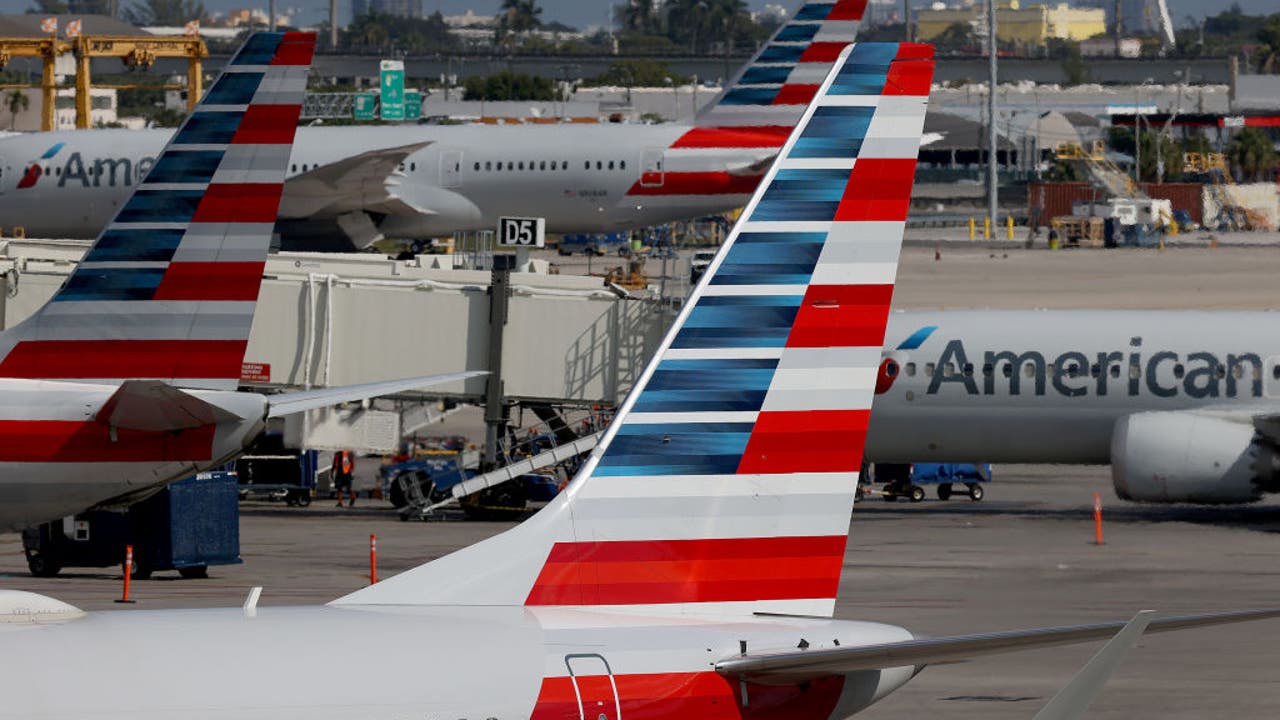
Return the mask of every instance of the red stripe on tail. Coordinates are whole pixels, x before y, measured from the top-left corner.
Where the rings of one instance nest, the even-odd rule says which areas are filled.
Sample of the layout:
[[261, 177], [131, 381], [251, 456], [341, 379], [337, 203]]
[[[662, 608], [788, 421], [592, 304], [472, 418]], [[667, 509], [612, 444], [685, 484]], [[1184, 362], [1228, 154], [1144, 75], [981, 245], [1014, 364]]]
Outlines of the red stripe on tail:
[[614, 605], [823, 598], [835, 598], [846, 538], [839, 536], [555, 543], [526, 600], [526, 605]]
[[192, 222], [216, 223], [233, 222], [256, 223], [274, 223], [276, 220], [283, 184], [229, 184], [219, 183], [209, 185], [194, 214]]
[[0, 377], [40, 379], [58, 379], [131, 378], [238, 379], [248, 340], [36, 340], [19, 342], [0, 364]]
[[782, 86], [772, 101], [771, 105], [809, 105], [821, 86], [814, 84], [788, 84]]
[[882, 345], [894, 285], [809, 285], [786, 342], [786, 347], [853, 347]]
[[286, 32], [281, 40], [275, 55], [269, 64], [273, 66], [288, 65], [311, 65], [317, 36], [313, 33], [293, 32]]
[[857, 158], [843, 196], [834, 216], [835, 221], [905, 221], [909, 207], [916, 163], [916, 158], [889, 159], [881, 158]]
[[258, 297], [265, 262], [174, 262], [169, 265], [154, 295], [155, 300], [255, 301]]
[[870, 410], [811, 410], [761, 412], [752, 431], [738, 469], [738, 474], [765, 474], [811, 472], [856, 472], [860, 468]]
[[232, 144], [291, 144], [293, 140], [301, 109], [300, 105], [280, 105], [254, 104], [247, 108], [231, 141]]
[[934, 68], [934, 63], [930, 61], [918, 61], [894, 62], [890, 64], [883, 92], [885, 96], [929, 96]]
[[861, 20], [864, 16], [867, 0], [838, 0], [826, 18], [827, 21], [840, 20]]
[[799, 59], [798, 63], [832, 63], [836, 61], [839, 55], [850, 43], [844, 42], [812, 42], [804, 51]]

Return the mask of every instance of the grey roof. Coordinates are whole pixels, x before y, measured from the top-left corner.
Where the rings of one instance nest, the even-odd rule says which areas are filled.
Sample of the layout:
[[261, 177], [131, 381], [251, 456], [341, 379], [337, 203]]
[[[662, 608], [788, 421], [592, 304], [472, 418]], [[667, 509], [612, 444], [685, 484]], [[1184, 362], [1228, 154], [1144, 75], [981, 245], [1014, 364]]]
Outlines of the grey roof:
[[[924, 134], [935, 133], [943, 137], [939, 140], [926, 145], [929, 151], [972, 150], [986, 146], [985, 129], [980, 123], [959, 116], [941, 112], [927, 112], [923, 129]], [[1002, 150], [1015, 149], [1005, 136], [998, 134], [998, 147]]]
[[[82, 32], [86, 35], [150, 35], [143, 30], [131, 24], [103, 15], [62, 14], [58, 16], [60, 37], [68, 21], [78, 19], [82, 21]], [[0, 37], [46, 37], [41, 30], [41, 22], [49, 15], [34, 13], [13, 15], [0, 15]]]

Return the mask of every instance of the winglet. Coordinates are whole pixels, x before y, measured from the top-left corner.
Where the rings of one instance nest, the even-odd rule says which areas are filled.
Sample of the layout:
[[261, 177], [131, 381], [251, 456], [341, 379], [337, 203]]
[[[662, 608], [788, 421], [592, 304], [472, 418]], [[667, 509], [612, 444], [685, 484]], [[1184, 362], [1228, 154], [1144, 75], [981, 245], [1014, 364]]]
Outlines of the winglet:
[[1033, 720], [1072, 720], [1083, 716], [1089, 706], [1099, 694], [1130, 648], [1144, 632], [1155, 614], [1154, 610], [1144, 610], [1139, 612], [1109, 641], [1090, 660], [1054, 697], [1051, 701], [1034, 716]]

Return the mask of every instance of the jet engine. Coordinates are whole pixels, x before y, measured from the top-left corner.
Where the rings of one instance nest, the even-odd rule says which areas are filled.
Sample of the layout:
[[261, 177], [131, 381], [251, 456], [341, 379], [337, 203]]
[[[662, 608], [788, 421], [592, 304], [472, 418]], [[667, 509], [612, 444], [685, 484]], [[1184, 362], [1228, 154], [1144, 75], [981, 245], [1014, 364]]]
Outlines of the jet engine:
[[1272, 442], [1257, 433], [1253, 424], [1189, 412], [1147, 412], [1131, 415], [1117, 422], [1112, 436], [1111, 457], [1114, 488], [1119, 498], [1140, 502], [1221, 504], [1259, 501], [1263, 493], [1280, 490], [1280, 453]]

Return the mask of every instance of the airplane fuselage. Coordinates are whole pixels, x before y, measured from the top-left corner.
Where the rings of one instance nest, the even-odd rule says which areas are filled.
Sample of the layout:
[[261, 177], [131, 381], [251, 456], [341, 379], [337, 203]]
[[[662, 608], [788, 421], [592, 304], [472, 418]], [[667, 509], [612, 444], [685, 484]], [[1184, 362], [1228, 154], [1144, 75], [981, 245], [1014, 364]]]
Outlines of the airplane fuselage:
[[[642, 227], [729, 210], [743, 205], [763, 172], [751, 167], [775, 154], [778, 147], [682, 147], [679, 140], [693, 129], [686, 125], [563, 124], [515, 126], [299, 127], [287, 174], [290, 179], [363, 152], [424, 142], [430, 144], [409, 155], [389, 179], [407, 207], [372, 214], [380, 231], [391, 238], [431, 238], [461, 231], [494, 229], [500, 216], [545, 217], [549, 233], [601, 232]], [[8, 226], [21, 225], [31, 237], [95, 237], [150, 169], [172, 130], [108, 130], [35, 133], [0, 141], [0, 215]], [[313, 219], [311, 211], [291, 211], [290, 189], [287, 184], [280, 219]], [[384, 177], [365, 180], [381, 192]]]
[[246, 393], [193, 390], [189, 393], [253, 419], [243, 422], [228, 422], [177, 431], [143, 431], [114, 428], [96, 418], [116, 386], [17, 379], [0, 379], [0, 498], [0, 531], [10, 531], [75, 513], [113, 499], [144, 495], [167, 483], [219, 465], [240, 451], [263, 428], [265, 397]]
[[1115, 421], [1134, 413], [1218, 408], [1238, 410], [1280, 404], [1280, 312], [1185, 311], [944, 311], [892, 313], [884, 349], [901, 370], [874, 402], [867, 444], [868, 459], [880, 462], [947, 462], [1108, 463]]
[[[814, 720], [848, 717], [898, 688], [914, 675], [911, 667], [829, 676], [800, 687], [740, 684], [713, 671], [714, 662], [738, 655], [742, 642], [749, 651], [790, 650], [803, 641], [815, 649], [910, 640], [908, 630], [878, 623], [796, 618], [744, 618], [718, 621], [694, 616], [648, 616], [523, 607], [394, 607], [261, 608], [250, 614], [238, 610], [99, 612], [55, 626], [0, 626], [0, 637], [14, 658], [53, 644], [76, 650], [69, 662], [94, 672], [78, 673], [75, 693], [68, 693], [64, 675], [30, 663], [11, 663], [0, 681], [0, 718], [43, 719], [54, 706], [59, 718], [98, 716], [107, 707], [113, 715], [141, 720], [285, 720], [289, 718], [393, 720], [562, 720], [566, 717], [611, 720], [646, 717], [721, 719], [770, 716]], [[208, 683], [234, 666], [235, 692], [221, 694]], [[116, 636], [134, 638], [125, 649], [103, 640]], [[155, 691], [137, 691], [142, 676]], [[330, 679], [316, 683], [316, 672]]]

